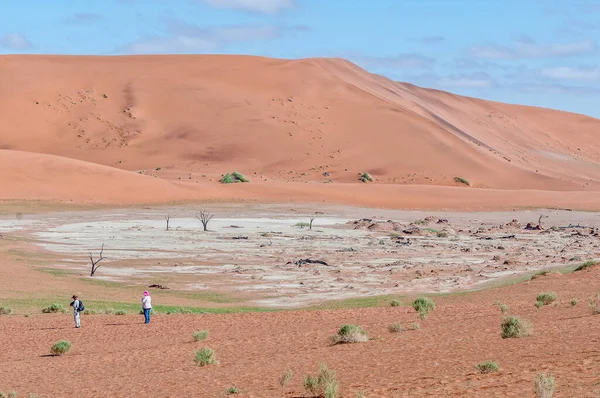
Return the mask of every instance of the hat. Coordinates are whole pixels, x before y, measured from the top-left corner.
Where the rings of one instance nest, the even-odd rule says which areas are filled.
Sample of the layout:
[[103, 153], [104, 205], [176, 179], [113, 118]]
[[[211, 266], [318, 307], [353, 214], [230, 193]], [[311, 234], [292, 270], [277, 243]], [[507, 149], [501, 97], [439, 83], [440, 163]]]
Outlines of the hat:
[[143, 296], [149, 296], [149, 292], [147, 291], [146, 290], [143, 294], [145, 295]]

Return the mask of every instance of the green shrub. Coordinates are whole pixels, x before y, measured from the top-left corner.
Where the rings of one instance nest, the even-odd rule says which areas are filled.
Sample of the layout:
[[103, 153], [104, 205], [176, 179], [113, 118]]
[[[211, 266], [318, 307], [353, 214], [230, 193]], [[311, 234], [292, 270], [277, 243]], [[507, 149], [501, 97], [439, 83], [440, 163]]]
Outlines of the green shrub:
[[121, 316], [122, 315], [127, 315], [127, 311], [123, 309], [120, 309], [115, 311], [115, 315]]
[[579, 271], [587, 269], [593, 266], [598, 264], [598, 262], [594, 260], [590, 260], [586, 261], [577, 267], [574, 271]]
[[83, 313], [85, 315], [95, 315], [102, 314], [103, 312], [102, 310], [90, 309], [85, 309]]
[[577, 305], [578, 304], [578, 300], [576, 298], [572, 298], [570, 302], [573, 307]]
[[359, 180], [364, 183], [369, 182], [373, 182], [373, 179], [371, 175], [367, 172], [360, 174]]
[[543, 302], [539, 301], [537, 301], [535, 305], [537, 309], [541, 308], [544, 305]]
[[42, 310], [43, 313], [66, 313], [66, 309], [60, 304], [56, 303], [54, 303], [47, 307]]
[[306, 376], [303, 381], [303, 385], [306, 391], [314, 397], [336, 398], [338, 396], [339, 388], [339, 383], [337, 380], [335, 371], [329, 370], [324, 363], [319, 366], [319, 372], [317, 376]]
[[245, 178], [242, 174], [236, 171], [232, 173], [228, 173], [224, 175], [223, 175], [219, 182], [224, 183], [248, 182], [249, 182], [249, 180]]
[[468, 186], [470, 186], [470, 182], [467, 180], [463, 178], [459, 177], [455, 177], [454, 180], [455, 182], [464, 184]]
[[0, 315], [7, 315], [12, 313], [12, 309], [9, 307], [3, 306], [1, 307], [0, 308]]
[[392, 300], [391, 301], [390, 303], [391, 307], [397, 307], [402, 305], [402, 303], [398, 300], [394, 300], [396, 299]]
[[294, 225], [296, 227], [303, 228], [308, 227], [311, 225], [307, 222], [299, 222]]
[[330, 337], [330, 341], [332, 345], [338, 344], [363, 342], [368, 341], [368, 334], [362, 327], [350, 324], [346, 324], [341, 328], [336, 335]]
[[506, 314], [509, 310], [509, 308], [506, 304], [502, 303], [500, 305], [500, 309], [502, 313], [502, 314]]
[[544, 305], [548, 305], [552, 303], [557, 300], [557, 296], [556, 294], [551, 292], [547, 293], [541, 293], [537, 295], [536, 301], [540, 302]]
[[437, 232], [437, 237], [440, 238], [447, 238], [449, 236], [447, 232], [439, 231], [441, 232]]
[[291, 380], [293, 376], [293, 372], [290, 370], [285, 371], [280, 377], [279, 382], [282, 387], [283, 387]]
[[104, 312], [106, 315], [110, 315], [114, 313], [115, 311], [114, 309], [110, 308], [106, 308], [104, 311]]
[[435, 309], [435, 305], [434, 301], [429, 298], [425, 297], [420, 297], [415, 299], [413, 303], [413, 307], [420, 315], [421, 319], [425, 319], [429, 313]]
[[411, 330], [419, 330], [420, 328], [420, 324], [417, 322], [413, 322], [411, 325], [410, 331]]
[[395, 323], [388, 326], [388, 330], [393, 333], [401, 332], [404, 330], [402, 324], [400, 323]]
[[554, 391], [555, 386], [555, 382], [554, 377], [542, 373], [538, 373], [534, 382], [535, 390], [536, 394], [538, 398], [552, 398]]
[[56, 343], [52, 346], [50, 351], [53, 355], [58, 356], [62, 355], [69, 351], [71, 347], [71, 342], [66, 340], [61, 340]]
[[533, 332], [533, 326], [530, 322], [526, 320], [522, 320], [516, 316], [509, 316], [504, 319], [501, 325], [501, 329], [502, 331], [501, 335], [503, 339], [508, 338], [520, 338], [530, 336]]
[[482, 362], [474, 366], [481, 374], [486, 374], [495, 372], [498, 370], [499, 366], [496, 362], [492, 361], [485, 361], [487, 362]]
[[207, 347], [206, 347], [194, 352], [195, 355], [194, 360], [198, 366], [204, 366], [217, 363], [216, 356], [213, 350]]
[[0, 398], [17, 398], [17, 392], [14, 391], [7, 394], [3, 392], [0, 392]]
[[209, 332], [205, 330], [200, 330], [202, 331], [194, 331], [193, 334], [194, 341], [196, 341], [196, 342], [204, 340], [208, 338], [209, 334]]
[[235, 387], [236, 386], [232, 386], [228, 388], [227, 391], [228, 394], [236, 394], [240, 393], [240, 390]]
[[[151, 308], [150, 311], [150, 315], [155, 315], [155, 312], [153, 308]], [[144, 314], [144, 310], [142, 309], [139, 310], [139, 315], [143, 315]]]

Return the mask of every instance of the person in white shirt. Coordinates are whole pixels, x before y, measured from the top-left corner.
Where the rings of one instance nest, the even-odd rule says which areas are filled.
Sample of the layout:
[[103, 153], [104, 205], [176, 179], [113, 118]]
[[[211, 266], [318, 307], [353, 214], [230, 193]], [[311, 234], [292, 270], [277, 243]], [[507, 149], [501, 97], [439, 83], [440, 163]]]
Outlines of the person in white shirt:
[[72, 297], [73, 301], [69, 305], [73, 307], [74, 314], [75, 326], [76, 328], [80, 328], [80, 312], [79, 310], [80, 302], [77, 295], [73, 295]]
[[142, 307], [144, 314], [145, 320], [145, 324], [151, 323], [150, 322], [150, 314], [152, 307], [151, 302], [151, 298], [148, 291], [144, 291], [144, 296], [141, 301], [142, 301]]

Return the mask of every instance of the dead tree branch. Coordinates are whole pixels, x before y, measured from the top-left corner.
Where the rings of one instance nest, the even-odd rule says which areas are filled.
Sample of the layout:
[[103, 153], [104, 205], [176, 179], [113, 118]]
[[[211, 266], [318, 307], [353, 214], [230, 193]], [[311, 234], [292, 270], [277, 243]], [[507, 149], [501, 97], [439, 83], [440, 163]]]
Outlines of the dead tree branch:
[[201, 222], [203, 225], [203, 230], [207, 232], [207, 228], [208, 224], [210, 221], [214, 216], [214, 214], [211, 214], [204, 210], [201, 210], [200, 214], [196, 216]]
[[91, 252], [89, 252], [89, 256], [91, 263], [91, 271], [90, 276], [92, 276], [92, 278], [99, 267], [99, 262], [103, 260], [104, 259], [103, 255], [103, 251], [104, 245], [103, 243], [101, 249], [99, 256], [100, 257], [96, 260], [93, 259], [93, 256]]
[[170, 230], [169, 229], [170, 215], [166, 215], [165, 217], [166, 223], [166, 231]]
[[312, 230], [313, 221], [315, 220], [316, 216], [311, 216], [310, 219], [309, 226], [309, 230]]

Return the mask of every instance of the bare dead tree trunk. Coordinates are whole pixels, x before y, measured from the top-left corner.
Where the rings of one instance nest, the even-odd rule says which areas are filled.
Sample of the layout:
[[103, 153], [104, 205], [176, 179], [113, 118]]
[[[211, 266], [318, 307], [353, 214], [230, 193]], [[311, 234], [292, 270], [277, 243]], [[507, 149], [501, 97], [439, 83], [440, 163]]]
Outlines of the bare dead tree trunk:
[[548, 216], [542, 215], [541, 214], [538, 220], [538, 226], [540, 230], [543, 229], [542, 223], [541, 222], [542, 218], [548, 218]]
[[207, 232], [207, 228], [208, 224], [210, 221], [214, 216], [214, 214], [211, 214], [204, 210], [202, 210], [199, 215], [196, 216], [201, 222], [203, 225], [203, 230]]
[[316, 216], [312, 216], [311, 218], [310, 216], [309, 229], [310, 230], [312, 230], [313, 221], [315, 220]]
[[90, 276], [93, 277], [96, 271], [99, 267], [99, 262], [103, 260], [104, 259], [103, 255], [103, 251], [104, 245], [103, 243], [101, 249], [98, 260], [94, 260], [91, 252], [90, 251], [89, 256], [91, 263], [91, 271]]
[[166, 223], [166, 231], [170, 230], [169, 229], [170, 215], [166, 215], [165, 217]]

